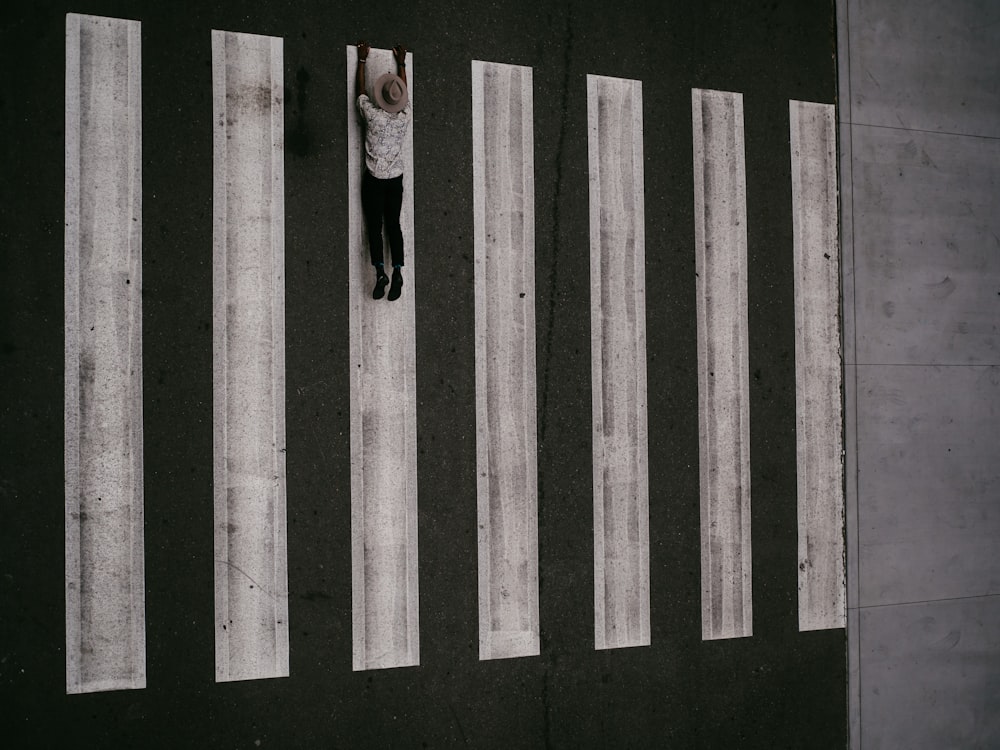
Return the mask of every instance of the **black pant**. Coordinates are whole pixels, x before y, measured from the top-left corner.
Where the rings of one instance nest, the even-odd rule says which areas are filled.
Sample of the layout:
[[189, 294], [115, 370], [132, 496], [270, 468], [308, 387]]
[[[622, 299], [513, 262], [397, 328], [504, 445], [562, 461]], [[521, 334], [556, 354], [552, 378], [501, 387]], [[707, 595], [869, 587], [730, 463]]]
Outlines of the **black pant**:
[[404, 262], [403, 234], [400, 225], [400, 213], [402, 202], [403, 189], [402, 176], [386, 180], [375, 178], [366, 170], [363, 176], [361, 193], [362, 207], [368, 234], [371, 261], [374, 266], [383, 263], [383, 243], [382, 236], [383, 216], [385, 221], [386, 232], [391, 250], [393, 265], [402, 266]]

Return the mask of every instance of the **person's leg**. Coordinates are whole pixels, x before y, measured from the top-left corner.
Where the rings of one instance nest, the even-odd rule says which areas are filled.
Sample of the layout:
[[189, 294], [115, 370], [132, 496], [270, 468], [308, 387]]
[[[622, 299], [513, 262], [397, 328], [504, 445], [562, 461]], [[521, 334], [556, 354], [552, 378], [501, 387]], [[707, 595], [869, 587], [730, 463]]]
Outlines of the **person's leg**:
[[392, 256], [393, 267], [402, 267], [404, 263], [404, 250], [403, 237], [400, 222], [400, 216], [403, 194], [403, 176], [385, 181], [384, 206], [385, 225]]
[[404, 263], [404, 249], [400, 218], [403, 191], [402, 176], [386, 181], [386, 188], [384, 198], [384, 203], [386, 230], [392, 254], [393, 266], [392, 280], [388, 295], [390, 301], [398, 299], [401, 294], [401, 288], [403, 284], [401, 270]]
[[384, 186], [381, 181], [371, 176], [366, 170], [363, 176], [361, 196], [362, 200], [362, 208], [369, 239], [369, 245], [371, 261], [376, 270], [376, 282], [372, 293], [373, 299], [381, 299], [385, 294], [385, 289], [389, 280], [385, 273], [383, 261], [382, 220], [384, 196]]
[[371, 263], [377, 267], [381, 267], [383, 263], [382, 219], [383, 213], [384, 187], [381, 181], [373, 177], [365, 170], [362, 181], [361, 196], [362, 208], [368, 235]]

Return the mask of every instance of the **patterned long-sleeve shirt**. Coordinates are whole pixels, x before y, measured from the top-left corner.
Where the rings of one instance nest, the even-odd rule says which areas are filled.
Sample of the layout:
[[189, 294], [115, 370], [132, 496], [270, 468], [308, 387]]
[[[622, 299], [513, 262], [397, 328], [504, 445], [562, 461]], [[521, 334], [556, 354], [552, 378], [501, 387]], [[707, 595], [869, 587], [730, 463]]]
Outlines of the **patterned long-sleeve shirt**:
[[404, 171], [404, 149], [405, 139], [412, 112], [410, 103], [397, 113], [390, 114], [375, 105], [366, 94], [361, 94], [357, 100], [357, 107], [366, 124], [365, 148], [367, 169], [372, 176], [379, 179], [390, 179], [402, 175]]

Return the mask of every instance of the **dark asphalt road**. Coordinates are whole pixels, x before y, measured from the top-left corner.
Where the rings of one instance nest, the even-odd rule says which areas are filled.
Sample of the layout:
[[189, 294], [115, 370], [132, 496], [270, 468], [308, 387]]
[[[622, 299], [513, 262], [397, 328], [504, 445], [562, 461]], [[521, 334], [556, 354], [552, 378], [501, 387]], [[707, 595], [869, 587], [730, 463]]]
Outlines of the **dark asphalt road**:
[[[0, 505], [0, 734], [11, 746], [148, 747], [515, 747], [840, 748], [847, 742], [845, 631], [797, 632], [792, 234], [788, 145], [788, 98], [835, 101], [834, 17], [831, 0], [483, 3], [222, 2], [39, 2], [3, 10], [0, 105], [4, 136], [0, 188]], [[73, 697], [64, 695], [63, 504], [63, 113], [65, 12], [132, 17], [143, 21], [143, 289], [148, 689]], [[286, 278], [288, 530], [292, 677], [283, 680], [214, 684], [212, 526], [212, 159], [211, 28], [283, 36], [286, 75]], [[378, 47], [404, 40], [414, 51], [415, 222], [420, 548], [421, 667], [379, 672], [351, 672], [350, 510], [345, 79], [344, 45], [363, 35]], [[474, 334], [470, 60], [518, 63], [534, 67], [541, 656], [479, 663], [477, 633]], [[593, 604], [586, 79], [588, 72], [643, 80], [644, 117], [652, 647], [603, 652], [593, 650]], [[690, 88], [730, 89], [744, 93], [748, 185], [754, 637], [702, 643], [700, 621], [697, 387]]]

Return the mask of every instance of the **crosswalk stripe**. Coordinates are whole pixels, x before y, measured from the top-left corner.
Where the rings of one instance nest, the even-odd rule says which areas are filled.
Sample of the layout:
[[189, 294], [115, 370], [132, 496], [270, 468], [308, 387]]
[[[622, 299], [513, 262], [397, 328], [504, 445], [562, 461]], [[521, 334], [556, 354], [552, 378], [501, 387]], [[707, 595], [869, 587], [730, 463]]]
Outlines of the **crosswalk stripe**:
[[699, 396], [700, 491], [702, 582], [702, 639], [752, 636], [752, 590], [747, 280], [747, 217], [742, 95], [738, 93], [692, 89]]
[[[356, 47], [347, 46], [347, 80], [350, 303], [351, 434], [353, 670], [410, 666], [419, 664], [415, 320], [413, 173], [413, 121], [408, 131], [401, 220], [406, 258], [403, 293], [397, 301], [370, 298], [375, 278], [370, 261], [360, 199], [363, 164], [363, 137], [355, 102]], [[365, 70], [369, 95], [376, 79], [385, 72], [396, 72], [391, 50], [372, 49]], [[407, 54], [407, 73], [410, 102], [414, 103], [414, 74], [411, 55]]]
[[596, 649], [650, 645], [646, 355], [645, 345], [644, 202], [642, 90], [640, 81], [587, 75], [589, 141], [592, 397], [594, 512], [595, 645]]
[[846, 627], [846, 585], [844, 563], [844, 514], [842, 413], [841, 400], [842, 378], [839, 315], [839, 249], [837, 199], [835, 106], [794, 100], [789, 101], [793, 221], [796, 373], [799, 630], [813, 630]]
[[539, 651], [534, 276], [534, 214], [532, 68], [513, 65], [472, 61], [473, 151], [475, 228], [476, 375], [479, 620], [480, 659], [537, 655]]
[[65, 284], [65, 523], [66, 693], [78, 693], [146, 687], [145, 660], [141, 302], [142, 149], [141, 112], [141, 29], [139, 21], [71, 14], [66, 19]]
[[289, 657], [285, 461], [283, 79], [282, 38], [212, 30], [212, 56], [214, 155], [213, 235], [215, 607], [216, 681], [225, 681], [289, 676]]

